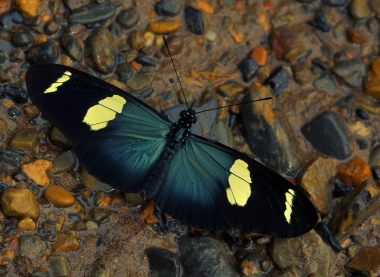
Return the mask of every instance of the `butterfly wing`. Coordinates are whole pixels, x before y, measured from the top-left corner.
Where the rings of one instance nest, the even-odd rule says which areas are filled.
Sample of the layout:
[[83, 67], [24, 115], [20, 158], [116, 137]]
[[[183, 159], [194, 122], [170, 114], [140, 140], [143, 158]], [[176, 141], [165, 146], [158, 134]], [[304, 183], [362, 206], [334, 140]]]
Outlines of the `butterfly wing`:
[[104, 182], [112, 184], [113, 187], [121, 189], [126, 192], [134, 192], [141, 191], [150, 172], [161, 156], [166, 145], [165, 135], [169, 133], [171, 124], [160, 114], [133, 96], [104, 81], [78, 70], [60, 65], [48, 64], [38, 64], [31, 67], [27, 73], [26, 80], [28, 93], [32, 101], [42, 112], [44, 116], [74, 142], [74, 150], [78, 157], [85, 166], [89, 172]]
[[163, 211], [189, 225], [194, 227], [218, 230], [231, 226], [236, 228], [254, 231], [259, 233], [283, 237], [294, 237], [305, 233], [314, 227], [318, 218], [315, 208], [305, 195], [289, 182], [278, 174], [249, 157], [233, 149], [218, 143], [198, 136], [192, 135], [174, 158], [166, 178], [154, 198], [157, 204]]

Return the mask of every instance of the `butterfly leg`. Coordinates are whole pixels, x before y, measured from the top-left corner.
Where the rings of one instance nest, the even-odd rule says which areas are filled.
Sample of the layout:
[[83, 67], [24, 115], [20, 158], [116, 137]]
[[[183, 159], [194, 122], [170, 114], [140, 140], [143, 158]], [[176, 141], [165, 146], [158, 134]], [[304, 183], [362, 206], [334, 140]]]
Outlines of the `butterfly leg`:
[[165, 235], [168, 231], [169, 229], [168, 224], [168, 220], [165, 214], [165, 213], [162, 212], [160, 208], [155, 205], [155, 209], [154, 214], [157, 218], [158, 219], [157, 226], [157, 230], [160, 235]]

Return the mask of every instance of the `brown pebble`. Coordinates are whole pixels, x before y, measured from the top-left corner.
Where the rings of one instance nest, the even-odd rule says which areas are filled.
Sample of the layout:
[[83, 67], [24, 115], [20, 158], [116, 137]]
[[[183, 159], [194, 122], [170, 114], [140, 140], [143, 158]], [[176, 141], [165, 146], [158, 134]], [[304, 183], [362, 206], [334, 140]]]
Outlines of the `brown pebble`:
[[362, 247], [364, 248], [360, 249], [353, 259], [346, 265], [346, 267], [356, 272], [358, 271], [362, 272], [364, 271], [369, 273], [373, 271], [374, 271], [380, 267], [380, 247]]
[[1, 117], [0, 119], [0, 133], [5, 133], [8, 128], [7, 124]]
[[152, 213], [153, 215], [154, 209], [154, 202], [151, 200], [149, 200], [146, 204], [143, 209], [140, 213], [140, 218], [144, 220], [146, 220]]
[[17, 228], [23, 231], [31, 231], [35, 230], [36, 226], [36, 223], [32, 220], [34, 219], [29, 218], [25, 218], [21, 220], [20, 220], [17, 225]]
[[181, 26], [181, 23], [177, 22], [154, 22], [149, 25], [148, 30], [153, 33], [163, 35], [173, 33], [177, 31]]
[[353, 29], [349, 29], [347, 32], [347, 37], [350, 42], [358, 44], [362, 44], [366, 42], [368, 39], [368, 37], [363, 33]]
[[380, 99], [380, 58], [378, 58], [373, 62], [371, 70], [372, 69], [373, 70], [368, 71], [367, 75], [365, 79], [365, 89], [366, 93], [378, 99]]
[[16, 131], [12, 138], [10, 142], [10, 146], [15, 149], [25, 151], [31, 151], [38, 145], [39, 141], [39, 137], [37, 132], [33, 130], [29, 129], [21, 129]]
[[73, 205], [75, 201], [75, 199], [71, 193], [66, 189], [63, 187], [56, 185], [52, 185], [47, 188], [44, 193], [45, 197], [53, 204], [57, 206], [63, 207], [67, 207]]
[[9, 216], [29, 216], [35, 220], [40, 214], [38, 202], [37, 202], [36, 198], [29, 189], [21, 189], [9, 188], [4, 191], [1, 200], [1, 205], [5, 214]]
[[72, 251], [78, 249], [79, 247], [79, 243], [75, 236], [73, 234], [69, 234], [59, 233], [55, 242], [52, 246], [53, 252], [55, 253]]
[[[174, 35], [175, 36], [170, 36], [167, 40], [168, 47], [171, 55], [173, 56], [177, 54], [182, 50], [183, 46], [183, 40], [180, 36]], [[167, 56], [168, 58], [169, 54], [168, 50], [165, 45], [162, 48], [162, 53], [166, 56]]]
[[16, 0], [16, 4], [17, 4], [20, 10], [20, 11], [24, 16], [29, 18], [32, 17], [36, 16], [41, 5], [40, 0]]
[[358, 157], [354, 157], [347, 165], [341, 165], [338, 170], [338, 174], [337, 177], [343, 182], [351, 184], [356, 187], [361, 185], [364, 181], [369, 180], [371, 176], [371, 169], [368, 163], [367, 163], [362, 159]]
[[51, 169], [53, 167], [53, 163], [52, 162], [47, 160], [40, 159], [28, 164], [26, 164], [21, 166], [21, 170], [38, 185], [42, 186], [46, 186], [50, 184], [50, 180], [47, 174], [47, 171]]

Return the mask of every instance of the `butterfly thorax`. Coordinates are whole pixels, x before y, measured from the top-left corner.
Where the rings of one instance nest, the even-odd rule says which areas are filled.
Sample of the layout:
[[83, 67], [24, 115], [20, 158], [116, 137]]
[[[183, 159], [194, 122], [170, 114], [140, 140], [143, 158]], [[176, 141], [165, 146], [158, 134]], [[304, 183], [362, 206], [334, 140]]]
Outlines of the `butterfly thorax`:
[[177, 122], [173, 123], [171, 131], [169, 135], [169, 139], [173, 141], [175, 143], [181, 143], [185, 141], [189, 136], [191, 132], [191, 126], [197, 122], [197, 118], [195, 115], [195, 110], [194, 110], [191, 105], [188, 110], [185, 110], [181, 111], [179, 120]]

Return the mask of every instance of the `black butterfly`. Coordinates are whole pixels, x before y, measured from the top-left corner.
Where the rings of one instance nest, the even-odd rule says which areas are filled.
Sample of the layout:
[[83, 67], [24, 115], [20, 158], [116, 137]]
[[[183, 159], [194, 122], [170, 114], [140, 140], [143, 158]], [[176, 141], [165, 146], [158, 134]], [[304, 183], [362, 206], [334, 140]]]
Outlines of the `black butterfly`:
[[147, 198], [153, 198], [157, 206], [164, 212], [192, 227], [220, 230], [231, 226], [265, 234], [283, 237], [294, 237], [304, 234], [314, 227], [318, 218], [316, 211], [312, 203], [294, 186], [278, 174], [251, 158], [233, 149], [214, 141], [192, 134], [191, 127], [197, 120], [193, 105], [181, 112], [178, 122], [173, 123], [156, 111], [133, 96], [106, 82], [80, 71], [60, 65], [46, 64], [40, 64], [29, 67], [26, 78], [27, 89], [32, 102], [42, 111], [43, 115], [74, 142], [74, 151], [89, 172], [102, 181], [125, 192], [144, 192]]

